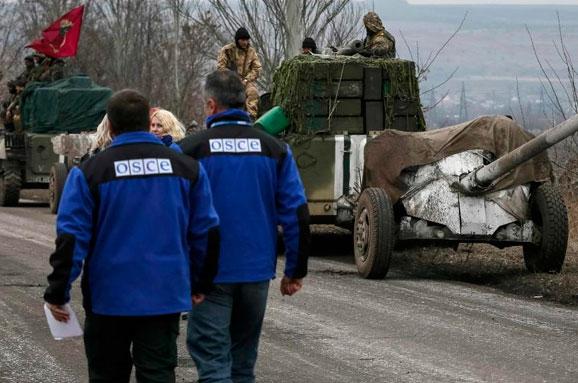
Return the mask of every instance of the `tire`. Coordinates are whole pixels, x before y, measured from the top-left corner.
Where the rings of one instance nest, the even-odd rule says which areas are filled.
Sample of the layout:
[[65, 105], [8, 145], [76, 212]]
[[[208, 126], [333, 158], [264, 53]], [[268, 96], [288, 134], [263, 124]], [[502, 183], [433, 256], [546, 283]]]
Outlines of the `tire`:
[[550, 273], [559, 273], [563, 265], [566, 253], [568, 237], [568, 225], [567, 210], [562, 198], [556, 188], [549, 184], [542, 184], [533, 191], [530, 201], [530, 208], [532, 220], [541, 233], [541, 243], [538, 245], [533, 244], [525, 245], [523, 251], [525, 264], [528, 271], [535, 273], [543, 272]]
[[17, 206], [19, 201], [21, 188], [22, 184], [20, 167], [17, 163], [10, 161], [5, 161], [0, 172], [0, 206]]
[[396, 240], [396, 226], [393, 208], [390, 198], [384, 190], [379, 188], [368, 188], [362, 193], [358, 202], [354, 226], [354, 255], [359, 275], [367, 279], [380, 279], [385, 277], [388, 271], [392, 254]]
[[55, 163], [51, 168], [49, 180], [49, 201], [50, 211], [52, 214], [56, 214], [58, 210], [60, 199], [62, 195], [64, 184], [67, 178], [68, 170], [65, 164], [61, 163]]

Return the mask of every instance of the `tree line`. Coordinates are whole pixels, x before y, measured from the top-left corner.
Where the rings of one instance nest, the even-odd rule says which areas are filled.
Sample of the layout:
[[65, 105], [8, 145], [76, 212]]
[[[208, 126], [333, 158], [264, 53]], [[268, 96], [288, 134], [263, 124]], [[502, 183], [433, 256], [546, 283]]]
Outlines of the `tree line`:
[[[199, 120], [203, 116], [201, 91], [204, 76], [213, 69], [219, 48], [232, 41], [235, 30], [244, 25], [252, 35], [252, 43], [263, 62], [263, 71], [259, 84], [263, 91], [270, 87], [274, 70], [282, 60], [296, 53], [294, 43], [309, 35], [317, 40], [318, 45], [340, 45], [362, 34], [361, 25], [362, 5], [351, 0], [314, 0], [310, 1], [268, 0], [208, 0], [203, 2], [191, 0], [88, 0], [86, 8], [77, 57], [68, 59], [69, 72], [88, 74], [96, 83], [116, 90], [129, 87], [138, 89], [148, 97], [152, 104], [171, 110], [186, 124], [193, 118]], [[23, 57], [32, 52], [24, 46], [39, 36], [41, 31], [58, 18], [82, 2], [77, 0], [17, 0], [10, 2], [0, 2], [0, 68], [2, 85], [23, 70]], [[287, 22], [288, 13], [292, 8], [299, 27]]]

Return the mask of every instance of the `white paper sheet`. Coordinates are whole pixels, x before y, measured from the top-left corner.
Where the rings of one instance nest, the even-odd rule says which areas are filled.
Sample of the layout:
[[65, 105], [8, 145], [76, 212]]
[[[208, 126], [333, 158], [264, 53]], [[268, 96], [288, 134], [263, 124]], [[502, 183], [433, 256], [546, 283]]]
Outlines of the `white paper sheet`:
[[46, 304], [44, 304], [44, 309], [47, 320], [51, 333], [55, 340], [61, 340], [65, 338], [81, 336], [84, 335], [77, 318], [74, 312], [71, 308], [69, 304], [64, 305], [64, 308], [70, 315], [68, 322], [60, 322], [55, 319], [50, 310]]

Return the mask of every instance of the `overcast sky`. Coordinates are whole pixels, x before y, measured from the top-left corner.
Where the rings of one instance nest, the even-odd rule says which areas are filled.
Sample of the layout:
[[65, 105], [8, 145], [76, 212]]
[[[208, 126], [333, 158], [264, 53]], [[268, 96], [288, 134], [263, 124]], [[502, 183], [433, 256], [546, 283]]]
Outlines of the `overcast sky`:
[[521, 4], [544, 5], [578, 5], [578, 0], [406, 0], [411, 4]]

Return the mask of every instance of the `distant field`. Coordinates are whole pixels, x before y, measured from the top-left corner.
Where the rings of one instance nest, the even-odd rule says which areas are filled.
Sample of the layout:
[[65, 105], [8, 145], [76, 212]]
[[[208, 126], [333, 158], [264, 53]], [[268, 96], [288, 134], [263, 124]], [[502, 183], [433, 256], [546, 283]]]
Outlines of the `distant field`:
[[520, 86], [522, 93], [536, 93], [539, 86], [537, 78], [542, 75], [533, 53], [525, 27], [526, 23], [532, 32], [539, 55], [558, 70], [564, 69], [553, 42], [559, 42], [559, 33], [556, 18], [556, 10], [560, 11], [564, 40], [578, 64], [578, 55], [574, 49], [578, 44], [578, 7], [494, 6], [476, 6], [472, 7], [458, 6], [405, 6], [401, 4], [390, 6], [376, 1], [376, 9], [382, 16], [387, 27], [397, 40], [398, 55], [403, 58], [411, 57], [402, 38], [402, 33], [406, 38], [416, 59], [416, 42], [419, 43], [421, 59], [425, 58], [430, 52], [440, 47], [456, 28], [465, 12], [470, 11], [463, 29], [449, 45], [432, 68], [428, 78], [430, 84], [437, 84], [444, 80], [455, 68], [460, 67], [454, 79], [449, 82], [446, 88], [456, 92], [460, 91], [462, 80], [471, 91], [469, 96], [476, 97], [493, 92], [506, 93], [511, 90], [516, 78], [520, 78]]

